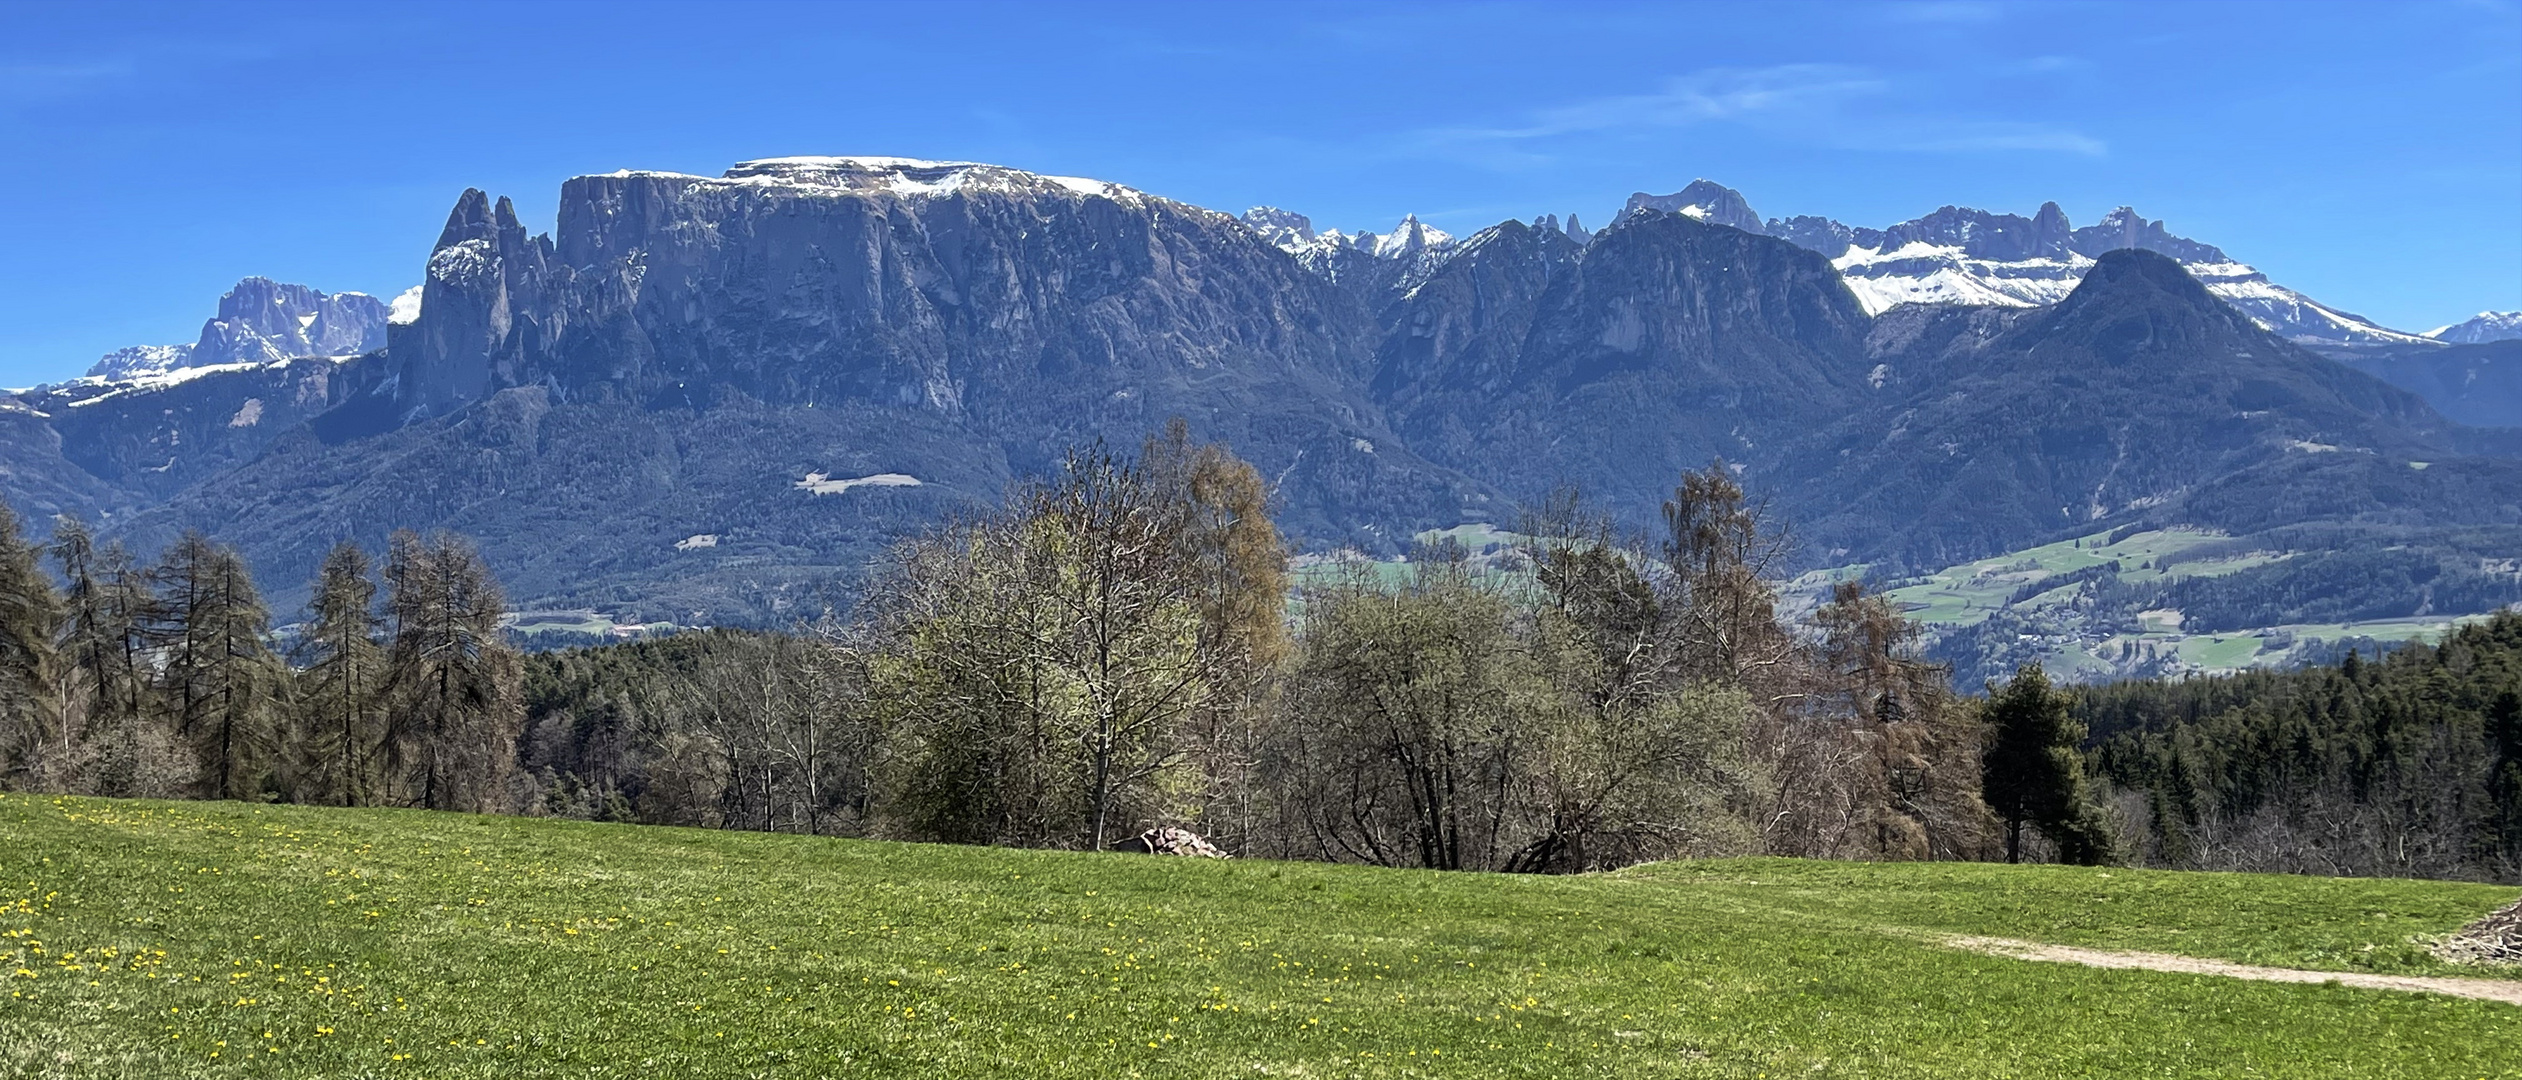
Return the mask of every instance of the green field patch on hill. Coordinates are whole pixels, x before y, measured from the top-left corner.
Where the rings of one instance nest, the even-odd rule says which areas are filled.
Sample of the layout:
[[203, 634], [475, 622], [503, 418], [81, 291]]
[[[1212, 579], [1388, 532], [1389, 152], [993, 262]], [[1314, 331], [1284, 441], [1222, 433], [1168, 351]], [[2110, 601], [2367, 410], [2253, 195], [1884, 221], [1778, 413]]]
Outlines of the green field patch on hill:
[[2136, 583], [2158, 581], [2168, 576], [2228, 573], [2274, 560], [2274, 554], [2195, 562], [2172, 569], [2162, 566], [2168, 557], [2224, 538], [2203, 532], [2175, 529], [2140, 532], [2111, 544], [2108, 531], [1953, 566], [1891, 589], [1888, 594], [1915, 619], [1936, 625], [1968, 625], [2004, 608], [2017, 590], [2048, 578], [2112, 562], [2120, 563], [2119, 578]]
[[0, 795], [0, 1009], [0, 1075], [40, 1077], [1607, 1076], [1625, 1077], [2522, 1076], [2522, 1013], [2507, 1005], [2424, 995], [2023, 962], [1948, 949], [1939, 935], [1969, 933], [2334, 970], [2443, 973], [2410, 938], [2446, 931], [2510, 899], [2511, 889], [2465, 884], [1949, 864], [1853, 864], [1761, 859], [1661, 864], [1603, 876], [1544, 878], [951, 847], [394, 811], [138, 802]]

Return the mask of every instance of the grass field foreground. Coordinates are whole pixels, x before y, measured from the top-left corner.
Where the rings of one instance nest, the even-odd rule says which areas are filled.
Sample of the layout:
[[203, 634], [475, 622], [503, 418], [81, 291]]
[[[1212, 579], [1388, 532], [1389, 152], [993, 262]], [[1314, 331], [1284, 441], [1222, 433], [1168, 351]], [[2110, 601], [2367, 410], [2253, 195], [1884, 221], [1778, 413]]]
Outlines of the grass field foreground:
[[1940, 934], [1968, 933], [2343, 971], [2447, 973], [2409, 938], [2448, 930], [2512, 898], [2493, 886], [2044, 867], [1741, 860], [1663, 864], [1602, 876], [1538, 878], [963, 848], [425, 813], [4, 796], [0, 809], [0, 1075], [38, 1077], [217, 1076], [394, 1077], [1246, 1076], [1823, 1077], [2522, 1076], [2522, 1008], [2424, 995], [2022, 962], [1944, 948]]

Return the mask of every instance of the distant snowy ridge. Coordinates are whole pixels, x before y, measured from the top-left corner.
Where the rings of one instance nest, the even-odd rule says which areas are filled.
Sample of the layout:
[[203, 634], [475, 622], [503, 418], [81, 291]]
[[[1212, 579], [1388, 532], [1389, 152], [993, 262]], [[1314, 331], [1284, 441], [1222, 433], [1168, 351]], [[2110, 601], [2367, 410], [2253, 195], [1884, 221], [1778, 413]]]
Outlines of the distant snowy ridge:
[[[147, 380], [186, 370], [272, 363], [300, 357], [352, 355], [382, 347], [392, 308], [372, 296], [357, 292], [327, 293], [305, 286], [249, 276], [221, 297], [216, 314], [204, 324], [199, 339], [191, 345], [136, 345], [107, 354], [88, 370], [88, 379], [102, 381]], [[416, 316], [417, 293], [407, 293]]]
[[2522, 339], [2522, 311], [2485, 311], [2470, 319], [2426, 332], [2424, 337], [2451, 344], [2482, 344], [2495, 341]]
[[172, 345], [145, 345], [126, 347], [105, 355], [87, 372], [90, 377], [118, 380], [131, 379], [161, 374], [185, 366], [194, 348], [191, 344]]
[[1953, 206], [1882, 229], [1855, 227], [1815, 216], [1762, 220], [1737, 191], [1702, 178], [1671, 195], [1632, 194], [1623, 216], [1644, 212], [1679, 213], [1699, 220], [1784, 239], [1829, 257], [1867, 312], [1875, 315], [1903, 303], [2022, 307], [2053, 304], [2072, 292], [2098, 255], [2121, 248], [2143, 248], [2173, 257], [2218, 296], [2267, 329], [2304, 344], [2351, 345], [2404, 344], [2425, 340], [2420, 336], [2386, 328], [2269, 281], [2263, 273], [2210, 245], [2171, 234], [2159, 220], [2147, 220], [2127, 206], [2118, 208], [2093, 225], [2075, 229], [2055, 202], [2044, 204], [2032, 218]]

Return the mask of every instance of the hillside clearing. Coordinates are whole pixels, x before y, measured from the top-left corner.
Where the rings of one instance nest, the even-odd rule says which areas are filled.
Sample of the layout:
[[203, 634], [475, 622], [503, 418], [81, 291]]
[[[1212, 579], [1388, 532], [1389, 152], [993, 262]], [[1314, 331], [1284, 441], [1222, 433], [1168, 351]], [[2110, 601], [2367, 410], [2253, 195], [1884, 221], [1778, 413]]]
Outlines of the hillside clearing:
[[1542, 878], [982, 849], [425, 813], [1, 796], [0, 966], [15, 973], [0, 1011], [0, 1074], [31, 1076], [1622, 1076], [1687, 1077], [2522, 1076], [2522, 1015], [2506, 1004], [2415, 994], [2024, 962], [1947, 948], [1943, 936], [1983, 936], [2351, 973], [2481, 976], [2433, 960], [2410, 937], [2448, 931], [2512, 898], [2508, 889], [2470, 884], [1947, 864], [1860, 864], [1761, 859], [1661, 864], [1615, 874]]

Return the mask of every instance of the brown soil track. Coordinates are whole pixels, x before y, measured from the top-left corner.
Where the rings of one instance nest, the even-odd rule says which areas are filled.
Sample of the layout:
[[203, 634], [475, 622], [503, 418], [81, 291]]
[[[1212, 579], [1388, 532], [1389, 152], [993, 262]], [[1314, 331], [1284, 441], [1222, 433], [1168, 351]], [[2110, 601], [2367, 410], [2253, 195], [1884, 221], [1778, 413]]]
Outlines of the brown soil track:
[[2020, 960], [2082, 964], [2093, 967], [2211, 975], [2261, 981], [2319, 984], [2333, 983], [2357, 988], [2439, 994], [2522, 1005], [2522, 980], [2384, 975], [2364, 973], [2315, 971], [2257, 966], [2168, 954], [2090, 949], [1992, 937], [1959, 936], [1943, 939], [1950, 946]]

